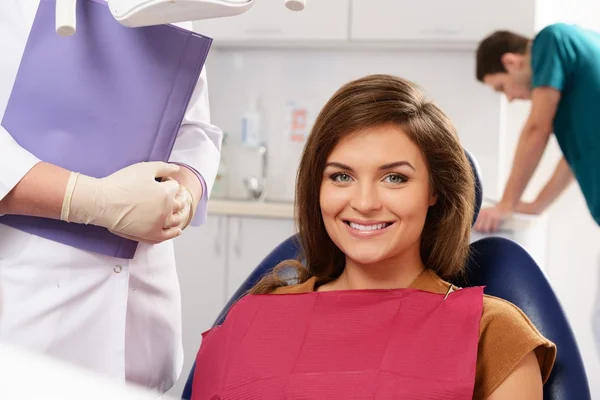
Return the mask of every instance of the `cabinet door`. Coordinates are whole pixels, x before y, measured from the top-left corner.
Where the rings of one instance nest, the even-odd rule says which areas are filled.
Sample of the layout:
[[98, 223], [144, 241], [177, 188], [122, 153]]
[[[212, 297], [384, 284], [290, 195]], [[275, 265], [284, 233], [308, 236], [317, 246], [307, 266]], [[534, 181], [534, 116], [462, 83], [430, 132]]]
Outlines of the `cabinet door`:
[[230, 217], [229, 230], [229, 256], [227, 270], [227, 298], [233, 295], [238, 288], [258, 265], [275, 247], [295, 233], [294, 221], [290, 219], [276, 219], [241, 217]]
[[208, 20], [202, 20], [194, 22], [194, 30], [199, 33], [213, 38], [216, 46], [223, 42], [230, 41], [241, 42], [266, 41], [281, 41], [290, 40], [294, 41], [315, 40], [326, 40], [330, 41], [347, 40], [348, 36], [348, 30], [349, 0], [309, 0], [303, 11], [291, 11], [286, 8], [283, 0], [257, 0], [250, 10], [243, 14], [231, 17]]
[[189, 372], [201, 343], [201, 334], [210, 328], [225, 304], [226, 295], [225, 290], [227, 216], [208, 216], [206, 224], [199, 227], [188, 227], [183, 235], [174, 240], [175, 253], [180, 284], [182, 301], [183, 345], [185, 358], [181, 377], [174, 388], [169, 393], [179, 397], [182, 391]]
[[500, 3], [493, 0], [352, 0], [351, 40], [402, 41], [465, 42], [477, 42], [494, 30], [502, 29], [511, 30], [528, 35], [533, 34], [534, 20], [534, 0], [505, 0]]

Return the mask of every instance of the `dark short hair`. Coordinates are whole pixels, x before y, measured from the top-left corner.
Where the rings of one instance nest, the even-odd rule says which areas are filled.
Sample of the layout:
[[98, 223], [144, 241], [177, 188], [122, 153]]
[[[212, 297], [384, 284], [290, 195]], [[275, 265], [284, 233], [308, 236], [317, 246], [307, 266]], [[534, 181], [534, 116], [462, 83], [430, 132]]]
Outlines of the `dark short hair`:
[[476, 76], [478, 81], [483, 81], [485, 75], [499, 73], [507, 72], [501, 60], [503, 55], [507, 53], [526, 54], [530, 39], [522, 35], [507, 31], [496, 31], [481, 41], [478, 47], [476, 55]]

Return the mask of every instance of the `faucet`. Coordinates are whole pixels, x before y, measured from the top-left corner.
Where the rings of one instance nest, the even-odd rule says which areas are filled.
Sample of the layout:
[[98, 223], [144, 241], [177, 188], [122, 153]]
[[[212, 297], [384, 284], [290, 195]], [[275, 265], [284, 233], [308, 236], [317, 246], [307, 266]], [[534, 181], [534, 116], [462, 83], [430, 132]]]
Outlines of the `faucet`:
[[261, 179], [254, 176], [248, 177], [243, 179], [243, 183], [250, 196], [253, 200], [264, 201], [267, 193], [267, 171], [268, 167], [267, 162], [267, 149], [263, 143], [258, 149], [259, 154], [261, 158]]

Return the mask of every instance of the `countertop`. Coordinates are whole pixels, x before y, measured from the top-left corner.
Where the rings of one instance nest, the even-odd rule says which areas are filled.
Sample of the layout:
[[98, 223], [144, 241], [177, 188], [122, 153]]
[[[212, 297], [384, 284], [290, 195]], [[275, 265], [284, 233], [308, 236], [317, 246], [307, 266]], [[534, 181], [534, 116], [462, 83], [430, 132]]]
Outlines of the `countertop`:
[[291, 202], [285, 202], [263, 201], [265, 202], [246, 200], [218, 199], [214, 199], [208, 201], [208, 215], [221, 215], [242, 216], [264, 218], [294, 219], [294, 204]]

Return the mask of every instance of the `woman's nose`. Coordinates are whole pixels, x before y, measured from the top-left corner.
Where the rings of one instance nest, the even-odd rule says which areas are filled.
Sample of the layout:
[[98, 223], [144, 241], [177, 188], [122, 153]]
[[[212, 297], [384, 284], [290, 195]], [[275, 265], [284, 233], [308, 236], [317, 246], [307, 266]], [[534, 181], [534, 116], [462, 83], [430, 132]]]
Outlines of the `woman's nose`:
[[378, 192], [376, 188], [369, 184], [365, 184], [361, 185], [357, 185], [356, 189], [352, 196], [351, 203], [351, 207], [362, 213], [367, 213], [371, 211], [376, 210], [381, 208], [381, 200]]

